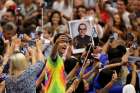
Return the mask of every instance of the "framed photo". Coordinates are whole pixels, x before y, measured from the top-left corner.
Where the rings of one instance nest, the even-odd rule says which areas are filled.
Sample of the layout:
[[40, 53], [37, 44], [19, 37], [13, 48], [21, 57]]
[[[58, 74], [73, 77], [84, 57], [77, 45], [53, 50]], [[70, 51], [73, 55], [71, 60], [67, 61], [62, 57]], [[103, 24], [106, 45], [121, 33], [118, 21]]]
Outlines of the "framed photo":
[[80, 23], [85, 23], [87, 27], [87, 33], [86, 34], [90, 36], [90, 31], [92, 30], [91, 25], [91, 24], [90, 20], [84, 19], [80, 20], [77, 20], [69, 21], [69, 29], [71, 37], [73, 38], [79, 34], [78, 29], [78, 25], [79, 27]]
[[80, 20], [77, 20], [69, 21], [69, 25], [68, 23], [69, 27], [69, 31], [71, 36], [73, 40], [73, 51], [74, 49], [73, 53], [79, 53], [83, 52], [88, 44], [93, 43], [92, 32], [92, 28], [90, 20], [84, 19]]

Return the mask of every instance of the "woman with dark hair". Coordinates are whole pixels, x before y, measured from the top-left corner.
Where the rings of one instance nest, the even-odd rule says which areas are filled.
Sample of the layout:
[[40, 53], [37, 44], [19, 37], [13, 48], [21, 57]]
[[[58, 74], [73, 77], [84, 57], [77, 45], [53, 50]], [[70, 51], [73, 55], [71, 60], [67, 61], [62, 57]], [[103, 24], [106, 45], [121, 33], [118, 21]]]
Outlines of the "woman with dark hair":
[[123, 22], [119, 14], [117, 13], [113, 15], [113, 23], [114, 21], [113, 25], [114, 24], [112, 28], [112, 32], [117, 34], [119, 38], [124, 38], [125, 36], [126, 31], [125, 26], [123, 23]]
[[53, 36], [57, 34], [58, 33], [64, 33], [66, 30], [65, 24], [64, 26], [62, 22], [62, 17], [60, 12], [56, 11], [53, 11], [50, 17], [50, 18], [49, 22], [43, 27], [47, 27], [51, 28], [52, 32], [53, 32]]
[[85, 17], [86, 17], [87, 12], [87, 8], [85, 6], [81, 5], [77, 7], [77, 19], [81, 19]]

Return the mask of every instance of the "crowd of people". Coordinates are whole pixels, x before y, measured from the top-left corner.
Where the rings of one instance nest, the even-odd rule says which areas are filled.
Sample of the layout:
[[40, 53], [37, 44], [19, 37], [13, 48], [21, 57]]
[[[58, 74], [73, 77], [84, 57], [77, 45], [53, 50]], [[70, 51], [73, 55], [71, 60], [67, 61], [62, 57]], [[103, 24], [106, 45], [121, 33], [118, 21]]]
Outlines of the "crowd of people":
[[[0, 93], [140, 93], [140, 0], [0, 0]], [[90, 36], [86, 34], [88, 31], [88, 25], [81, 23], [78, 25], [77, 30], [78, 35], [73, 38], [70, 31], [69, 22], [76, 20], [89, 20], [91, 23], [91, 28], [93, 32]], [[74, 52], [74, 48], [84, 48], [84, 50], [79, 52]]]

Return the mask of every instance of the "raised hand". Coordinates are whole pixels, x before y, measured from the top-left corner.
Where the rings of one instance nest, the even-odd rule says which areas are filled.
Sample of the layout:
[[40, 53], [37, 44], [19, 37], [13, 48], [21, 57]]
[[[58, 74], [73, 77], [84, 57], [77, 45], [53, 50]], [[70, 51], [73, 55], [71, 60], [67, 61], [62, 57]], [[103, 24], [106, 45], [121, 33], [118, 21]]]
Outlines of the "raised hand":
[[37, 57], [38, 62], [39, 61], [43, 61], [44, 63], [44, 55], [42, 53], [42, 41], [37, 39], [36, 42], [36, 47], [37, 53], [36, 52], [37, 56], [36, 54]]
[[63, 42], [67, 42], [68, 41], [68, 37], [65, 35], [61, 35], [56, 41], [55, 43], [56, 45]]
[[38, 49], [42, 50], [43, 46], [42, 48], [42, 41], [37, 39], [36, 41], [36, 45], [37, 51]]

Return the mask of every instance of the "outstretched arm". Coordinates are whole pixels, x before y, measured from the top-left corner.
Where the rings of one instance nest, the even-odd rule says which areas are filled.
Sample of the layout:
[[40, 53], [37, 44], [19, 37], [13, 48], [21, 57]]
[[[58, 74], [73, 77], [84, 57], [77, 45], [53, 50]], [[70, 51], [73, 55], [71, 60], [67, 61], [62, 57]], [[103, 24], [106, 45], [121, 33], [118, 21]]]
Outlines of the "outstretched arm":
[[132, 68], [132, 76], [131, 83], [134, 87], [136, 83], [136, 65], [135, 64], [131, 64]]
[[102, 89], [101, 89], [99, 93], [108, 93], [109, 90], [113, 85], [116, 81], [118, 77], [117, 78], [117, 73], [115, 71], [114, 74], [112, 76], [112, 80]]
[[5, 90], [5, 81], [4, 81], [0, 83], [0, 93], [6, 93], [4, 92]]

